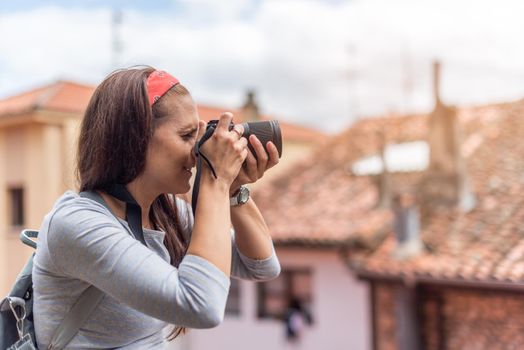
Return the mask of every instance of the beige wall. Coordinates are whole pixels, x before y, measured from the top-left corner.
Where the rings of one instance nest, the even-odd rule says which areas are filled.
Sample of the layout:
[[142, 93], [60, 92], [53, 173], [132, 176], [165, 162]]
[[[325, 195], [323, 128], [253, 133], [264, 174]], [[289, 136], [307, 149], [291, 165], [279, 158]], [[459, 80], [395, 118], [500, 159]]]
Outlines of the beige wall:
[[23, 186], [24, 190], [25, 221], [22, 228], [38, 229], [44, 216], [51, 208], [57, 197], [67, 189], [73, 188], [72, 167], [73, 163], [75, 133], [78, 125], [78, 118], [55, 118], [52, 122], [40, 120], [47, 115], [41, 112], [30, 116], [33, 121], [22, 124], [0, 127], [0, 253], [0, 295], [5, 295], [33, 250], [23, 245], [18, 238], [22, 227], [10, 227], [9, 222], [8, 188], [12, 186]]
[[[5, 237], [6, 216], [7, 211], [6, 196], [6, 191], [0, 188], [0, 297], [4, 297], [6, 289], [3, 285], [5, 284], [7, 271], [5, 257], [7, 253], [6, 245], [4, 237]], [[0, 129], [0, 186], [5, 187], [6, 180], [6, 176], [5, 163], [6, 163], [4, 147], [5, 141], [5, 131]]]
[[[30, 251], [22, 247], [22, 245], [16, 246], [13, 243], [17, 236], [15, 232], [19, 230], [11, 227], [9, 223], [10, 211], [8, 193], [8, 188], [21, 186], [26, 187], [25, 178], [28, 148], [27, 136], [27, 127], [19, 125], [1, 129], [2, 141], [0, 145], [0, 159], [2, 163], [0, 167], [2, 174], [2, 179], [0, 191], [3, 198], [3, 206], [0, 217], [0, 227], [2, 228], [0, 241], [5, 253], [0, 257], [3, 279], [0, 284], [0, 291], [2, 295], [6, 294], [8, 286], [5, 282], [14, 280], [12, 275], [16, 273], [21, 267], [20, 261], [26, 259]], [[27, 212], [26, 219], [29, 219]]]

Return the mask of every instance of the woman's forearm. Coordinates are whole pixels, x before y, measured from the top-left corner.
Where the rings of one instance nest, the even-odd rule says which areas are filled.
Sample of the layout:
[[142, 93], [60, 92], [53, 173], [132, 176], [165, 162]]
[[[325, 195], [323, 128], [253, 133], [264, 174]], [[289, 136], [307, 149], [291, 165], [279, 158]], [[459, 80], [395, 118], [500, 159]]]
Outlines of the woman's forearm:
[[228, 185], [222, 183], [221, 181], [212, 179], [207, 176], [203, 176], [201, 180], [200, 189], [191, 241], [188, 248], [187, 254], [197, 255], [209, 261], [215, 265], [228, 276], [230, 276], [231, 266], [231, 237], [229, 232], [231, 224], [229, 213]]
[[237, 247], [242, 254], [252, 259], [262, 260], [268, 258], [272, 253], [272, 242], [268, 228], [261, 214], [252, 198], [245, 204], [231, 208], [231, 221], [235, 230], [235, 240]]

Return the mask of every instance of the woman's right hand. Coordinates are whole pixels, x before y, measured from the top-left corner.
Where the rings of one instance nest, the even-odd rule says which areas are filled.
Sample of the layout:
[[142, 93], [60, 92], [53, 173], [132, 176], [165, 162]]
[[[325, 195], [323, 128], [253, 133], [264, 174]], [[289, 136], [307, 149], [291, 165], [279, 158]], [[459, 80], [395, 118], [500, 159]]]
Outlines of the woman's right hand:
[[[229, 126], [233, 117], [232, 113], [226, 112], [221, 115], [216, 128], [212, 136], [200, 147], [200, 152], [204, 154], [212, 164], [217, 176], [217, 180], [224, 183], [228, 188], [237, 176], [243, 163], [247, 156], [249, 151], [247, 147], [247, 139], [242, 137], [243, 129], [242, 125], [236, 125], [234, 130], [229, 131]], [[205, 123], [201, 123], [199, 130], [198, 141], [206, 131]], [[211, 176], [211, 172], [204, 160], [203, 172]]]
[[[233, 181], [237, 176], [246, 157], [248, 151], [246, 138], [241, 137], [243, 130], [240, 125], [236, 125], [238, 132], [228, 130], [233, 116], [231, 113], [223, 113], [220, 118], [213, 135], [203, 143], [200, 149], [201, 155], [207, 157], [214, 169], [218, 178], [214, 179], [211, 171], [205, 161], [203, 161], [198, 202], [195, 215], [195, 219], [187, 254], [202, 257], [216, 266], [229, 278], [231, 270], [232, 250], [231, 237], [230, 233], [231, 221], [229, 190]], [[199, 125], [198, 141], [206, 131], [206, 123], [201, 121]]]

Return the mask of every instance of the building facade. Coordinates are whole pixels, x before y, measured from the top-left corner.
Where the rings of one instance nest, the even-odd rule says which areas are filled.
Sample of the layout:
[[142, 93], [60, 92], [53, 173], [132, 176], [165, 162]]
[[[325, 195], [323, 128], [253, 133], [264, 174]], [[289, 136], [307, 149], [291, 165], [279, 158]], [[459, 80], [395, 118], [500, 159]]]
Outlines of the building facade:
[[[322, 348], [333, 350], [345, 349], [366, 350], [371, 348], [371, 323], [369, 305], [369, 287], [349, 273], [336, 249], [301, 247], [277, 247], [277, 253], [283, 269], [280, 277], [268, 283], [255, 283], [240, 281], [238, 294], [240, 306], [237, 313], [227, 313], [224, 321], [218, 328], [207, 330], [193, 330], [170, 346], [174, 349], [204, 350], [212, 348], [251, 349], [255, 350], [272, 349], [293, 349], [310, 350]], [[291, 337], [287, 334], [285, 316], [290, 300], [294, 297], [301, 297], [310, 321], [305, 320], [299, 327], [296, 337]]]

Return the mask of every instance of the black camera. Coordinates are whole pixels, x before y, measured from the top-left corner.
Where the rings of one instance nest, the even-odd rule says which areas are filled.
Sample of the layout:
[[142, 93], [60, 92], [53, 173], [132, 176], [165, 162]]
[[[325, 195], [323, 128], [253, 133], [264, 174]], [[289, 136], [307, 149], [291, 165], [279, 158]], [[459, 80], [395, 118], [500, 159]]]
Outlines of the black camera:
[[[282, 155], [282, 141], [281, 130], [278, 121], [274, 120], [262, 121], [241, 123], [244, 129], [242, 137], [249, 138], [250, 135], [254, 134], [261, 142], [267, 154], [266, 144], [270, 141], [276, 146], [280, 158]], [[217, 126], [219, 120], [212, 120], [208, 122], [206, 129], [206, 134], [212, 135]], [[257, 158], [256, 153], [248, 141], [248, 146], [253, 155]], [[233, 130], [234, 124], [231, 122], [229, 126], [229, 130]]]
[[[279, 158], [282, 156], [282, 141], [281, 130], [278, 121], [274, 120], [268, 121], [248, 122], [240, 124], [243, 126], [244, 130], [242, 137], [249, 138], [250, 135], [255, 134], [264, 146], [266, 153], [268, 153], [266, 146], [267, 142], [271, 141], [277, 147]], [[198, 198], [200, 183], [202, 160], [206, 162], [215, 178], [218, 178], [213, 166], [205, 155], [200, 153], [200, 148], [213, 134], [218, 124], [218, 120], [212, 120], [208, 122], [205, 133], [200, 140], [196, 143], [194, 152], [197, 157], [197, 171], [192, 194], [192, 207], [193, 213], [196, 217], [196, 210]], [[257, 158], [256, 153], [248, 141], [248, 146], [253, 155]], [[229, 130], [233, 130], [234, 124], [231, 122], [229, 126]]]

